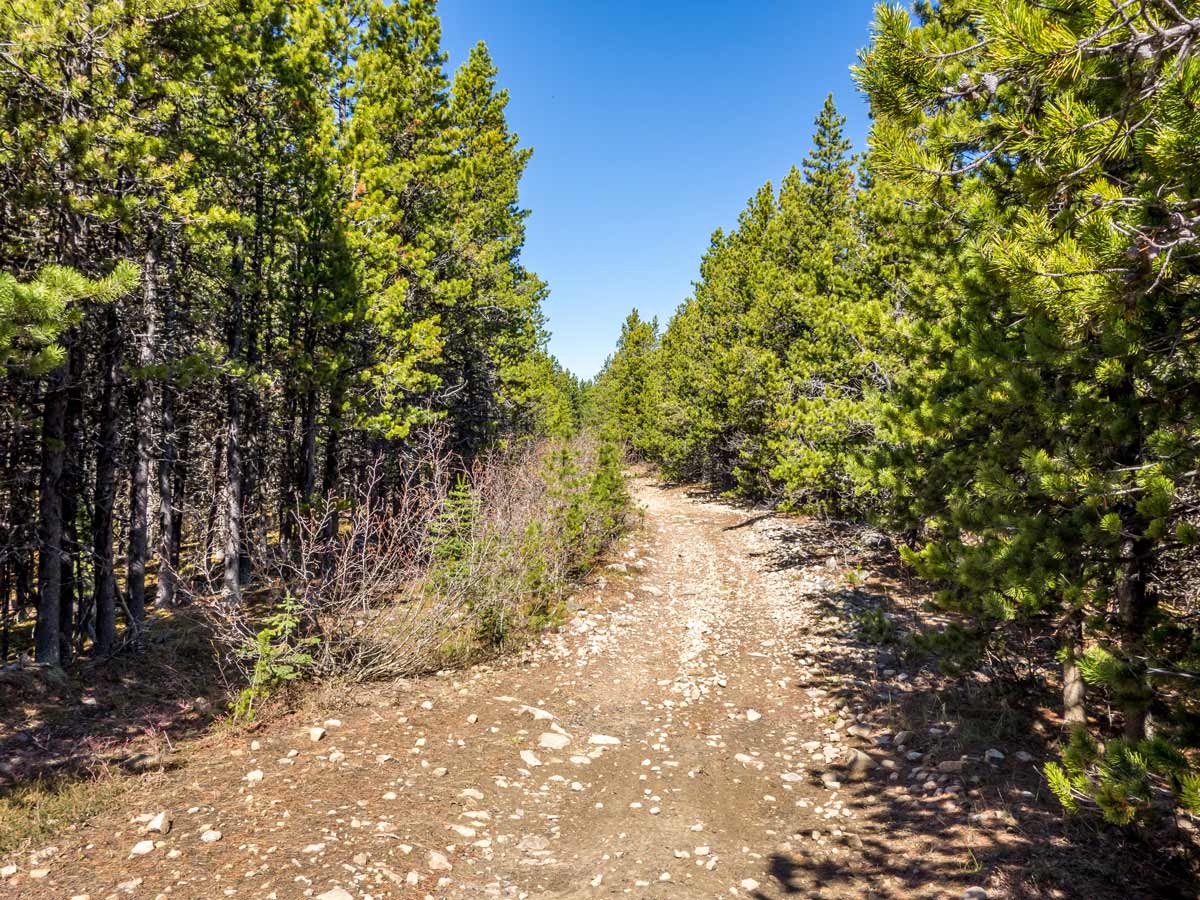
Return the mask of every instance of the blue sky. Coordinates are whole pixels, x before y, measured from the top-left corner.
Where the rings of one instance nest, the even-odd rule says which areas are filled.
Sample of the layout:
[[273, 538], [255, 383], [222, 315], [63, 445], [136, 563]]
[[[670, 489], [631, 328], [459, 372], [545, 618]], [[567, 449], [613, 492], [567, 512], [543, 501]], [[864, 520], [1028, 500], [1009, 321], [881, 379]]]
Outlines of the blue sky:
[[499, 68], [501, 85], [510, 90], [509, 120], [524, 145], [535, 151], [522, 186], [522, 205], [532, 210], [523, 261], [549, 283], [548, 313], [552, 352], [574, 373], [590, 378], [611, 351], [626, 313], [633, 307], [664, 322], [689, 292], [713, 229], [732, 225], [749, 196], [766, 180], [777, 181], [807, 153], [814, 119], [826, 94], [832, 90], [857, 149], [864, 148], [868, 111], [847, 70], [868, 40], [873, 4], [868, 0], [816, 3], [803, 0], [588, 2], [581, 0], [441, 0], [444, 45], [455, 68], [478, 39], [486, 41]]

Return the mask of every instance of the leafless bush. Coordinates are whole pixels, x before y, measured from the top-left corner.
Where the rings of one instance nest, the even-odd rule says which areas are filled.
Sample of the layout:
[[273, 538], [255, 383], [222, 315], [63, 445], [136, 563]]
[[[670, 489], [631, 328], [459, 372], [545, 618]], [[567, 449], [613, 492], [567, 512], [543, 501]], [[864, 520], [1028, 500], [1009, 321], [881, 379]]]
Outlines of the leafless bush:
[[280, 600], [272, 612], [210, 604], [223, 657], [252, 686], [271, 683], [274, 669], [284, 681], [302, 674], [362, 681], [412, 675], [484, 652], [495, 652], [532, 629], [555, 620], [567, 591], [624, 527], [626, 502], [614, 452], [607, 457], [590, 439], [524, 445], [485, 456], [467, 470], [457, 465], [438, 440], [429, 439], [405, 461], [403, 483], [383, 486], [376, 467], [348, 503], [333, 498], [299, 518], [295, 546], [279, 553], [274, 563]]

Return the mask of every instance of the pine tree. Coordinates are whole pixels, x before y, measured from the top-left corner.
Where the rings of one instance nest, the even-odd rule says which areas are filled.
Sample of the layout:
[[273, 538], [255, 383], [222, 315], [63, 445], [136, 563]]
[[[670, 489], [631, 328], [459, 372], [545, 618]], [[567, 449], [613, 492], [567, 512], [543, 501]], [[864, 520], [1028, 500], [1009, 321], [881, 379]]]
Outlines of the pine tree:
[[[1150, 581], [1168, 552], [1192, 542], [1195, 392], [1190, 390], [1197, 305], [1196, 170], [1185, 158], [1199, 136], [1194, 108], [1200, 63], [1172, 36], [1194, 29], [1195, 4], [1110, 9], [1080, 4], [1053, 11], [1032, 2], [920, 6], [915, 26], [901, 9], [880, 8], [874, 41], [857, 72], [877, 115], [873, 141], [878, 169], [936, 190], [963, 231], [968, 251], [949, 276], [955, 295], [943, 318], [925, 322], [928, 342], [893, 416], [893, 435], [903, 455], [892, 469], [934, 538], [909, 556], [922, 573], [949, 583], [944, 600], [999, 618], [1049, 613], [1062, 623], [1067, 665], [1109, 689], [1123, 714], [1126, 741], [1142, 741], [1149, 713], [1157, 716], [1157, 737], [1186, 741], [1190, 705], [1169, 671], [1194, 667], [1188, 640], [1166, 614]], [[1098, 781], [1104, 791], [1124, 789], [1100, 767]], [[1097, 666], [1097, 652], [1115, 662]]]
[[[32, 375], [47, 370], [62, 373], [64, 349], [54, 342], [71, 321], [80, 318], [79, 302], [85, 300], [111, 304], [134, 287], [139, 273], [128, 263], [117, 266], [105, 280], [88, 280], [72, 270], [56, 266], [46, 267], [33, 282], [22, 284], [6, 273], [0, 273], [0, 352], [6, 363], [18, 365]], [[39, 664], [59, 666], [69, 655], [70, 633], [62, 630], [64, 615], [62, 605], [64, 537], [70, 518], [64, 515], [62, 492], [59, 485], [65, 463], [65, 448], [55, 446], [56, 437], [43, 431], [43, 444], [52, 451], [43, 453], [42, 481], [39, 492], [39, 596], [35, 634], [35, 658]], [[47, 391], [63, 390], [61, 382], [52, 378]]]
[[607, 361], [592, 390], [590, 417], [605, 431], [606, 437], [629, 448], [631, 452], [645, 458], [653, 455], [656, 438], [657, 381], [656, 348], [658, 341], [657, 320], [644, 321], [634, 308], [623, 322], [616, 350]]
[[483, 42], [473, 47], [452, 83], [448, 115], [451, 123], [452, 195], [457, 215], [451, 225], [451, 247], [438, 296], [439, 319], [452, 339], [445, 343], [438, 369], [451, 397], [449, 415], [461, 431], [455, 444], [468, 455], [483, 449], [504, 424], [501, 405], [508, 382], [520, 377], [520, 368], [545, 341], [539, 308], [546, 286], [516, 263], [524, 241], [524, 222], [528, 214], [518, 206], [518, 184], [533, 151], [518, 146], [518, 137], [509, 130], [505, 116], [509, 93], [496, 87], [497, 70]]
[[877, 369], [881, 331], [880, 306], [862, 275], [862, 240], [856, 224], [855, 177], [849, 142], [843, 135], [844, 120], [829, 95], [817, 119], [812, 149], [802, 164], [803, 178], [793, 171], [780, 194], [780, 213], [768, 238], [771, 255], [782, 269], [788, 306], [781, 316], [790, 324], [787, 343], [777, 349], [784, 373], [772, 429], [771, 470], [788, 505], [845, 513], [856, 504], [849, 472], [852, 456], [871, 440], [863, 401], [869, 389], [878, 385]]
[[703, 478], [723, 487], [736, 487], [750, 495], [761, 496], [771, 488], [764, 476], [770, 468], [768, 449], [770, 420], [779, 392], [780, 367], [774, 331], [790, 327], [774, 311], [778, 271], [767, 256], [766, 237], [779, 210], [772, 185], [768, 182], [751, 198], [734, 231], [714, 233], [693, 294], [670, 321], [662, 340], [661, 410], [653, 416], [658, 423], [661, 460], [672, 477]]
[[[484, 47], [476, 48], [451, 87], [446, 77], [435, 4], [301, 0], [152, 0], [136, 3], [18, 0], [0, 8], [0, 96], [0, 272], [0, 350], [12, 373], [0, 387], [11, 414], [0, 429], [0, 492], [9, 515], [0, 520], [0, 592], [22, 612], [40, 599], [45, 661], [68, 661], [72, 651], [139, 649], [146, 603], [170, 607], [179, 593], [205, 589], [214, 557], [221, 558], [223, 594], [233, 604], [278, 549], [296, 553], [301, 517], [325, 503], [326, 538], [337, 534], [341, 495], [379, 459], [384, 497], [401, 478], [412, 426], [440, 418], [465, 454], [528, 432], [572, 429], [579, 419], [580, 387], [548, 354], [540, 305], [547, 287], [519, 263], [525, 233], [516, 190], [528, 156], [504, 120], [507, 97]], [[84, 280], [104, 277], [124, 262], [140, 269], [139, 291], [110, 303], [88, 296], [64, 304], [67, 268]], [[124, 639], [117, 633], [121, 609], [128, 610]]]

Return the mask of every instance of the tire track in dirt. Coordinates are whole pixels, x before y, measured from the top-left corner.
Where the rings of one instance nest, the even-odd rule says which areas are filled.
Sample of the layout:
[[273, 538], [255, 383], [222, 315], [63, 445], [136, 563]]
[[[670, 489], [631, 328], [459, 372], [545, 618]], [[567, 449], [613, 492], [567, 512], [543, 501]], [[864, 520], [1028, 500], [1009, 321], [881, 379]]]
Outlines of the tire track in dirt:
[[[235, 897], [379, 900], [386, 898], [592, 898], [631, 894], [647, 897], [962, 897], [964, 847], [934, 847], [927, 828], [920, 844], [892, 821], [881, 793], [901, 767], [837, 696], [864, 684], [837, 662], [867, 657], [837, 638], [845, 629], [820, 602], [829, 583], [823, 558], [780, 567], [771, 555], [779, 525], [771, 519], [638, 480], [635, 495], [645, 512], [645, 524], [595, 586], [581, 593], [580, 611], [566, 626], [513, 660], [360, 692], [309, 717], [276, 724], [256, 735], [211, 742], [135, 797], [61, 840], [41, 861], [38, 879], [25, 867], [1, 889], [26, 898]], [[168, 833], [145, 834], [143, 818], [163, 809], [174, 822]], [[842, 784], [838, 768], [851, 757], [864, 767], [864, 781]], [[924, 856], [917, 872], [903, 858], [914, 851]]]

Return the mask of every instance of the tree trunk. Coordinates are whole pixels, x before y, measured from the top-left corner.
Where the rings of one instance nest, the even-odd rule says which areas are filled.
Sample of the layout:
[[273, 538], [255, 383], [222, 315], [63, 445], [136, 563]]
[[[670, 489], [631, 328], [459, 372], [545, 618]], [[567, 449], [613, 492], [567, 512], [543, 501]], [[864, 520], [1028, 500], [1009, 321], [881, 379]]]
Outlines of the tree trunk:
[[80, 592], [80, 547], [78, 528], [79, 501], [82, 491], [84, 472], [80, 449], [83, 445], [83, 380], [86, 361], [82, 342], [76, 339], [71, 346], [68, 368], [66, 427], [68, 452], [64, 459], [62, 483], [63, 535], [59, 635], [63, 662], [71, 659]]
[[64, 363], [53, 370], [48, 378], [43, 411], [39, 493], [38, 564], [38, 600], [35, 633], [35, 658], [38, 664], [58, 666], [62, 663], [60, 634], [62, 571], [63, 517], [61, 488], [65, 457], [68, 396], [67, 388], [68, 366]]
[[[232, 604], [239, 603], [241, 596], [240, 561], [242, 542], [242, 505], [243, 499], [241, 441], [239, 421], [241, 415], [240, 384], [234, 375], [226, 375], [226, 427], [225, 490], [226, 496], [225, 541], [223, 549], [223, 590], [225, 602]], [[232, 289], [228, 330], [228, 354], [231, 361], [240, 361], [242, 355], [243, 323], [242, 293], [243, 263], [239, 238], [235, 238], [231, 266]]]
[[116, 401], [116, 382], [120, 348], [119, 318], [114, 304], [109, 304], [104, 313], [104, 341], [101, 358], [102, 381], [94, 494], [93, 527], [95, 650], [100, 655], [110, 655], [116, 648], [116, 628], [115, 623], [116, 589], [113, 554], [113, 523], [116, 483], [118, 428], [118, 405]]
[[[176, 604], [177, 580], [172, 553], [174, 510], [174, 468], [176, 464], [175, 423], [175, 397], [173, 387], [165, 378], [160, 385], [160, 407], [161, 445], [157, 472], [159, 499], [157, 563], [157, 584], [155, 607], [168, 609]], [[162, 353], [165, 359], [170, 359], [173, 324], [173, 305], [169, 296], [164, 307], [163, 322]]]
[[240, 601], [242, 583], [240, 576], [242, 509], [241, 461], [239, 423], [240, 413], [237, 384], [231, 378], [227, 398], [226, 473], [226, 503], [225, 542], [223, 550], [223, 588], [226, 602], [234, 604]]
[[0, 610], [0, 665], [6, 664], [8, 660], [10, 641], [10, 616], [11, 612], [10, 603], [12, 567], [6, 562], [0, 570], [0, 602], [3, 606]]
[[128, 604], [135, 643], [139, 643], [145, 613], [146, 599], [145, 577], [148, 546], [150, 469], [152, 460], [151, 422], [153, 411], [153, 380], [147, 371], [155, 364], [156, 320], [158, 306], [158, 244], [152, 235], [145, 257], [143, 275], [143, 314], [142, 331], [137, 340], [137, 361], [141, 372], [139, 378], [134, 453], [131, 475], [130, 516], [127, 562], [127, 584]]
[[245, 586], [249, 583], [252, 571], [251, 545], [258, 486], [259, 464], [261, 449], [256, 425], [262, 414], [258, 403], [250, 398], [239, 432], [239, 458], [241, 467], [239, 485], [240, 495], [238, 499], [240, 524], [237, 552], [237, 576], [240, 585]]
[[[343, 379], [339, 376], [331, 392], [328, 413], [328, 433], [326, 439], [322, 483], [322, 492], [327, 501], [333, 497], [338, 485], [342, 405], [344, 400], [345, 390]], [[339, 515], [337, 503], [328, 503], [321, 538], [328, 543], [336, 537], [339, 527]]]
[[1063, 716], [1064, 724], [1069, 727], [1086, 724], [1086, 684], [1077, 663], [1078, 656], [1082, 651], [1083, 636], [1081, 619], [1077, 616], [1073, 616], [1068, 628], [1063, 666]]
[[162, 445], [157, 471], [159, 495], [158, 572], [155, 605], [160, 608], [168, 608], [175, 605], [177, 582], [172, 556], [174, 509], [173, 470], [176, 463], [174, 437], [174, 401], [170, 387], [164, 383], [162, 387], [161, 413]]
[[295, 471], [290, 508], [284, 511], [294, 543], [298, 533], [299, 518], [311, 503], [316, 485], [317, 405], [317, 395], [315, 389], [309, 387], [305, 392], [301, 405], [300, 442], [298, 463]]
[[[1143, 637], [1156, 604], [1154, 598], [1147, 590], [1145, 575], [1146, 556], [1150, 548], [1150, 542], [1144, 538], [1129, 538], [1123, 541], [1121, 548], [1121, 567], [1115, 590], [1118, 610], [1121, 649], [1128, 665], [1135, 672], [1141, 673], [1144, 648]], [[1147, 717], [1153, 694], [1143, 675], [1139, 675], [1136, 683], [1119, 698], [1124, 716], [1124, 736], [1131, 740], [1139, 740], [1146, 736]]]
[[183, 526], [184, 518], [184, 505], [187, 495], [187, 474], [191, 459], [190, 442], [192, 431], [190, 417], [185, 416], [183, 423], [179, 425], [179, 433], [178, 448], [173, 473], [170, 537], [170, 564], [175, 575], [176, 603], [187, 599], [187, 588], [179, 579], [177, 574], [180, 570]]

